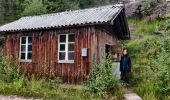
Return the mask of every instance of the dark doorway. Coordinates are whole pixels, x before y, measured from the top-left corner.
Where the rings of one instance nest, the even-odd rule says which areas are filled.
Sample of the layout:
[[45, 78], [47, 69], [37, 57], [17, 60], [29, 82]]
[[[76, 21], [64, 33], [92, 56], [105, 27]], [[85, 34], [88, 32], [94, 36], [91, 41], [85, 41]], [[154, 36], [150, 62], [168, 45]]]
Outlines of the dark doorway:
[[108, 54], [110, 53], [110, 48], [111, 46], [107, 44], [105, 45], [106, 47], [105, 53]]

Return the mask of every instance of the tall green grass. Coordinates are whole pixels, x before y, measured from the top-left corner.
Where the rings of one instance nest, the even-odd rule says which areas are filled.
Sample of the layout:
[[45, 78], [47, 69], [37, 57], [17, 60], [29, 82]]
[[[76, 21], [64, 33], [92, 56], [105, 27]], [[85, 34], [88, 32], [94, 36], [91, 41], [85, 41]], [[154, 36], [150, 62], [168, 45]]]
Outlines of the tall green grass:
[[[45, 100], [88, 100], [93, 100], [114, 99], [114, 100], [118, 98], [120, 96], [122, 96], [121, 92], [116, 90], [112, 90], [115, 92], [104, 91], [106, 92], [101, 92], [101, 94], [98, 94], [94, 92], [89, 91], [85, 86], [81, 86], [83, 87], [79, 89], [75, 89], [74, 86], [64, 87], [60, 86], [61, 84], [61, 80], [58, 79], [60, 78], [50, 79], [36, 79], [36, 77], [32, 76], [33, 77], [28, 79], [28, 78], [20, 72], [19, 68], [20, 68], [18, 64], [14, 61], [11, 60], [7, 58], [3, 58], [0, 62], [0, 94], [5, 95], [16, 95], [25, 97], [41, 98]], [[119, 85], [118, 82], [116, 83], [110, 83], [108, 84]], [[108, 86], [107, 89], [110, 89]], [[115, 88], [117, 88], [116, 85]], [[109, 86], [111, 85], [106, 85]]]
[[163, 30], [164, 28], [162, 27], [166, 27], [164, 23], [166, 22], [167, 18], [163, 18], [165, 19], [159, 20], [156, 19], [150, 22], [147, 22], [146, 19], [134, 21], [134, 19], [131, 19], [129, 24], [131, 25], [135, 25], [135, 29], [133, 33], [130, 34], [135, 35], [141, 36], [140, 37], [132, 40], [126, 41], [123, 42], [126, 47], [128, 48], [129, 52], [132, 57], [133, 64], [132, 68], [133, 68], [131, 79], [131, 84], [136, 92], [144, 99], [142, 100], [167, 100], [170, 98], [169, 94], [170, 88], [169, 82], [170, 76], [169, 66], [170, 60], [168, 59], [169, 55], [170, 43], [169, 38], [170, 36], [167, 34], [163, 35], [159, 35], [155, 34], [155, 30], [160, 24]]
[[137, 19], [134, 17], [135, 18], [130, 18], [128, 21], [129, 25], [133, 25], [135, 28], [134, 32], [132, 34], [143, 36], [150, 35], [156, 35], [154, 34], [156, 29], [159, 24], [161, 24], [165, 23], [166, 18], [161, 20], [159, 20], [155, 19], [149, 22], [145, 19], [147, 18], [143, 18], [142, 20]]

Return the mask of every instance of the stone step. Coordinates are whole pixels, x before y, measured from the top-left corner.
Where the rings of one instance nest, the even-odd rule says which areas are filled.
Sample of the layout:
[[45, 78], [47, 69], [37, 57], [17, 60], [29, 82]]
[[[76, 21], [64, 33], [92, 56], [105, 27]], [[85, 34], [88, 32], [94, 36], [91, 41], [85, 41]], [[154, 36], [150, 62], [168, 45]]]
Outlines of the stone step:
[[129, 93], [124, 95], [125, 99], [126, 100], [142, 100], [141, 97], [140, 97], [135, 93]]

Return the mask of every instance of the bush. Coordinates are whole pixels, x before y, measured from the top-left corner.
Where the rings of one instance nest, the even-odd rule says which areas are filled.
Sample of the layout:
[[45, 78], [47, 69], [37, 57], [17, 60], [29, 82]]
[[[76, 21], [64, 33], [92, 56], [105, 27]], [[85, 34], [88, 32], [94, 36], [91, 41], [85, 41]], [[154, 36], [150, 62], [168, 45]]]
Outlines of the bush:
[[[139, 51], [137, 52], [128, 52], [131, 53], [135, 53], [132, 58], [135, 58], [131, 61], [133, 61], [133, 70], [131, 82], [132, 82], [132, 86], [136, 86], [137, 88], [135, 89], [138, 94], [146, 100], [148, 99], [145, 99], [151, 97], [156, 98], [152, 100], [156, 100], [158, 99], [162, 100], [169, 97], [170, 89], [170, 57], [169, 59], [170, 53], [170, 36], [166, 35], [165, 37], [154, 37], [156, 36], [148, 37], [147, 39], [146, 35], [144, 39], [140, 39], [139, 41], [135, 43], [133, 42], [128, 43], [126, 46], [131, 49], [136, 48], [133, 50]], [[140, 46], [135, 46], [138, 45]]]
[[159, 55], [158, 59], [155, 59], [154, 61], [154, 65], [152, 66], [156, 66], [157, 71], [156, 74], [155, 86], [156, 88], [156, 96], [157, 94], [159, 98], [162, 99], [165, 97], [170, 95], [170, 57], [169, 59], [170, 55], [170, 37], [168, 36], [166, 36], [166, 37], [162, 39], [161, 44], [161, 51], [162, 51]]
[[104, 58], [104, 60], [100, 63], [94, 64], [89, 75], [87, 79], [87, 82], [84, 84], [87, 86], [87, 90], [94, 93], [98, 93], [101, 94], [105, 92], [112, 92], [113, 94], [113, 92], [117, 93], [116, 92], [122, 94], [118, 91], [120, 91], [120, 83], [118, 79], [117, 80], [116, 76], [114, 76], [112, 71], [113, 71], [112, 61], [111, 60], [110, 56], [108, 56]]
[[[61, 88], [59, 85], [60, 82], [59, 78], [49, 79], [47, 80], [46, 78], [38, 80], [33, 76], [30, 80], [30, 77], [28, 81], [28, 78], [21, 74], [19, 70], [20, 68], [20, 66], [16, 63], [7, 59], [2, 59], [2, 61], [0, 63], [0, 94], [5, 95], [15, 95], [27, 97], [40, 98], [50, 100], [54, 100], [59, 99], [64, 100], [62, 99], [79, 100], [94, 100], [94, 98], [98, 100], [102, 100], [104, 98], [102, 97], [109, 98], [116, 98], [117, 95], [122, 95], [120, 91], [116, 91], [115, 95], [112, 94], [108, 95], [104, 92], [100, 95], [96, 94], [97, 93], [92, 93], [83, 88], [81, 89], [75, 89], [74, 86], [67, 87]], [[113, 87], [115, 88], [119, 86], [118, 82], [115, 78], [111, 79], [111, 71], [113, 70], [102, 70], [106, 75], [105, 74], [106, 77], [103, 76], [102, 82], [106, 81], [109, 82], [108, 85], [105, 85], [105, 89], [109, 90], [112, 86]], [[107, 68], [110, 69], [110, 64], [107, 64]], [[115, 83], [111, 85], [109, 84], [114, 81]], [[111, 80], [113, 80], [112, 81], [108, 81]]]
[[4, 80], [2, 81], [9, 83], [19, 79], [22, 75], [21, 76], [20, 67], [15, 61], [12, 61], [8, 58], [2, 58], [0, 62], [0, 80]]
[[149, 15], [152, 14], [154, 7], [156, 6], [157, 0], [143, 0], [142, 3], [142, 10], [143, 10], [145, 15]]
[[[128, 48], [130, 55], [132, 59], [133, 67], [132, 72], [132, 76], [130, 81], [135, 90], [142, 98], [142, 99], [147, 100], [151, 98], [154, 100], [169, 100], [170, 96], [170, 57], [170, 35], [169, 14], [168, 14], [163, 18], [165, 19], [159, 20], [155, 19], [148, 23], [144, 20], [136, 20], [136, 26], [135, 30], [133, 34], [138, 35], [140, 35], [140, 37], [133, 40], [131, 40], [124, 42], [125, 46]], [[159, 35], [155, 34], [153, 34], [156, 28], [158, 31], [162, 31], [166, 34]], [[131, 21], [133, 25], [133, 23], [135, 22]]]

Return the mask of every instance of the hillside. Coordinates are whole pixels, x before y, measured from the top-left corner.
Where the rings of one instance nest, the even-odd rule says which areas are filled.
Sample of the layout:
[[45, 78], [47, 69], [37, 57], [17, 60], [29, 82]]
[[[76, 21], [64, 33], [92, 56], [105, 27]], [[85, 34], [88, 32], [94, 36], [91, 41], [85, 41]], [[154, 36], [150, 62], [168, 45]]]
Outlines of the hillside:
[[134, 89], [143, 99], [144, 100], [148, 100], [152, 97], [152, 100], [158, 100], [158, 99], [162, 100], [166, 100], [170, 99], [170, 65], [169, 67], [170, 62], [169, 58], [170, 52], [169, 54], [170, 46], [170, 42], [169, 23], [169, 14], [166, 14], [163, 19], [155, 19], [151, 21], [148, 22], [146, 17], [141, 20], [137, 20], [134, 18], [129, 19], [129, 26], [134, 28], [131, 32], [132, 38], [132, 39], [128, 41], [122, 41], [122, 42], [126, 48], [127, 47], [131, 56], [133, 60], [133, 69], [131, 77], [131, 84], [134, 88]]

